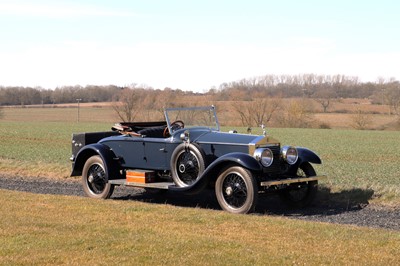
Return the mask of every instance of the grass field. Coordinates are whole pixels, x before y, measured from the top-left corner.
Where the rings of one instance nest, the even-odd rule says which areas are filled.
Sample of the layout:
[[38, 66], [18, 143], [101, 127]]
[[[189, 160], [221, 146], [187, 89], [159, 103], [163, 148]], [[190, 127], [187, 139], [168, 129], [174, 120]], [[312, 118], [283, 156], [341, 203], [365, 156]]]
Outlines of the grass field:
[[[337, 264], [342, 265], [396, 265], [400, 256], [400, 232], [394, 231], [292, 220], [264, 215], [234, 215], [220, 211], [127, 201], [113, 200], [102, 201], [76, 197], [42, 195], [0, 190], [0, 265], [59, 265], [63, 264], [84, 265], [134, 264], [213, 265], [263, 265], [267, 264], [292, 265], [304, 264], [315, 265]], [[324, 164], [316, 166], [317, 172], [330, 177], [321, 184], [329, 191], [329, 196], [345, 200], [353, 200], [358, 197], [367, 200], [392, 205], [400, 206], [400, 169], [398, 162], [400, 146], [400, 131], [373, 131], [270, 128], [268, 132], [283, 143], [308, 147], [320, 155]], [[71, 136], [72, 132], [88, 132], [109, 130], [113, 123], [118, 120], [108, 108], [89, 108], [81, 110], [79, 123], [77, 123], [77, 110], [72, 108], [5, 108], [5, 118], [0, 123], [0, 172], [28, 176], [40, 176], [54, 178], [68, 178], [70, 172]], [[236, 127], [240, 132], [246, 129]]]
[[225, 212], [193, 208], [186, 208], [132, 201], [100, 200], [67, 196], [36, 195], [28, 193], [0, 190], [0, 201], [3, 209], [0, 218], [0, 265], [155, 265], [331, 265], [396, 265], [400, 256], [400, 232], [394, 231], [310, 222], [258, 215], [233, 215]]
[[[397, 162], [399, 157], [400, 143], [400, 131], [325, 130], [319, 129], [296, 129], [270, 128], [268, 133], [280, 140], [282, 144], [287, 144], [307, 147], [319, 154], [323, 161], [323, 165], [316, 165], [317, 173], [329, 175], [328, 179], [323, 183], [335, 192], [339, 193], [343, 191], [373, 194], [375, 199], [391, 202], [400, 203], [400, 167]], [[106, 108], [82, 108], [80, 123], [76, 122], [76, 109], [70, 108], [16, 108], [7, 110], [6, 114], [7, 120], [1, 121], [0, 134], [1, 147], [0, 152], [0, 171], [16, 174], [32, 176], [43, 176], [63, 178], [67, 178], [70, 172], [71, 136], [74, 132], [108, 131], [116, 120], [111, 110]], [[261, 129], [255, 129], [254, 134], [261, 134]], [[234, 127], [244, 133], [244, 128]], [[222, 128], [227, 131], [232, 128]], [[92, 120], [96, 122], [88, 122]]]

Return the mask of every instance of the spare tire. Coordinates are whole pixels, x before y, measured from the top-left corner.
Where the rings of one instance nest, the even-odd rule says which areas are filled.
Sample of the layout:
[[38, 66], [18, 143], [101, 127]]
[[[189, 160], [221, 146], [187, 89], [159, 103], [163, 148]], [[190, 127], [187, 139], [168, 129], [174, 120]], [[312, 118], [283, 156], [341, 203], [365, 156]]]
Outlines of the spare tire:
[[204, 154], [198, 145], [191, 143], [189, 144], [183, 143], [178, 145], [172, 154], [170, 163], [172, 178], [175, 184], [180, 187], [184, 187], [189, 186], [195, 182], [201, 175], [205, 169], [205, 158]]

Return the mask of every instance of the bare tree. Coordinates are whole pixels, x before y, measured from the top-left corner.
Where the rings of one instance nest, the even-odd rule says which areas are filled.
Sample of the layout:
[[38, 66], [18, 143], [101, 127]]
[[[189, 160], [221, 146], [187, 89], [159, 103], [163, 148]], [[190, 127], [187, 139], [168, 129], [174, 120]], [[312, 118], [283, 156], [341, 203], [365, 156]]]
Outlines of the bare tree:
[[384, 95], [384, 101], [389, 105], [390, 111], [389, 109], [389, 114], [395, 114], [399, 116], [400, 116], [400, 82], [391, 80], [389, 83], [385, 84]]
[[356, 129], [362, 130], [367, 129], [367, 128], [371, 121], [371, 117], [360, 109], [357, 109], [356, 113], [352, 116], [352, 123], [353, 121], [352, 127]]
[[155, 97], [154, 104], [154, 108], [158, 113], [160, 118], [164, 117], [164, 109], [167, 108], [171, 108], [176, 106], [177, 97], [176, 93], [170, 88], [166, 87], [163, 91], [158, 92], [158, 93]]
[[251, 127], [252, 126], [259, 126], [263, 124], [267, 124], [273, 116], [276, 110], [280, 107], [281, 103], [281, 99], [267, 99], [257, 99], [250, 101], [239, 102], [234, 105], [235, 112], [239, 114], [243, 126]]
[[120, 93], [118, 100], [113, 102], [112, 107], [117, 114], [120, 119], [124, 122], [132, 122], [135, 118], [137, 114], [136, 112], [140, 109], [140, 99], [134, 89], [126, 88], [124, 88]]
[[277, 117], [277, 120], [280, 125], [284, 127], [303, 128], [309, 127], [312, 119], [312, 112], [309, 108], [308, 101], [300, 101], [292, 100], [290, 103], [285, 105], [285, 108], [281, 111]]
[[240, 116], [242, 125], [245, 126], [251, 127], [252, 125], [251, 115], [251, 111], [249, 110], [249, 106], [250, 102], [236, 102], [233, 107], [236, 113]]
[[253, 116], [253, 120], [258, 126], [269, 123], [275, 112], [280, 106], [281, 104], [281, 100], [276, 98], [272, 99], [258, 99], [254, 100], [252, 106], [251, 104]]
[[322, 106], [324, 114], [325, 113], [327, 113], [328, 108], [331, 104], [332, 103], [332, 99], [335, 97], [335, 93], [331, 90], [326, 89], [317, 92], [314, 94], [315, 100]]

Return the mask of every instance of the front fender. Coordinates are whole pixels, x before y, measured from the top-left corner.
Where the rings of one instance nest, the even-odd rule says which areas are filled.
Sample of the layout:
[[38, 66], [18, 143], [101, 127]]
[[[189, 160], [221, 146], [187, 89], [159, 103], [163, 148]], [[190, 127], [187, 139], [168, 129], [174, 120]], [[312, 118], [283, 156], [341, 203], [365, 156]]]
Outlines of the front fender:
[[209, 169], [214, 168], [219, 166], [222, 164], [231, 162], [253, 171], [261, 171], [261, 166], [257, 160], [253, 157], [245, 153], [235, 152], [233, 153], [229, 153], [222, 156], [218, 158], [211, 164], [210, 165], [203, 174], [202, 177]]
[[238, 165], [243, 167], [253, 172], [257, 172], [262, 170], [261, 166], [257, 160], [253, 157], [249, 155], [244, 153], [235, 152], [233, 153], [226, 154], [216, 159], [214, 162], [209, 165], [203, 173], [192, 185], [184, 187], [170, 186], [169, 190], [179, 191], [192, 194], [199, 192], [204, 189], [212, 178], [217, 178], [218, 173], [227, 165]]
[[295, 175], [299, 167], [302, 163], [307, 162], [317, 164], [322, 164], [322, 162], [319, 156], [314, 152], [313, 151], [303, 147], [296, 147], [296, 148], [298, 152], [298, 158], [297, 162], [293, 165], [290, 166], [286, 173], [291, 175]]
[[298, 152], [298, 160], [300, 163], [304, 162], [308, 162], [317, 164], [321, 164], [322, 162], [320, 158], [316, 153], [309, 149], [302, 147], [296, 147]]
[[82, 175], [82, 171], [85, 163], [91, 156], [99, 155], [103, 161], [105, 169], [106, 175], [106, 180], [120, 178], [120, 169], [118, 161], [119, 161], [119, 157], [118, 159], [113, 152], [109, 147], [99, 143], [94, 143], [96, 144], [91, 144], [87, 145], [81, 149], [74, 160], [72, 167], [72, 171], [71, 176], [78, 176]]

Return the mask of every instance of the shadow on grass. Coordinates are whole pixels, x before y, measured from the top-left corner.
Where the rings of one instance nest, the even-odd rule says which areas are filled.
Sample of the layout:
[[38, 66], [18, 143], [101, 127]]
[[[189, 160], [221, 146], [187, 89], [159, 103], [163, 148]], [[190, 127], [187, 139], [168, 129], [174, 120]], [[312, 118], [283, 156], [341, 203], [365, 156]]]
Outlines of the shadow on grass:
[[[346, 212], [359, 211], [369, 204], [369, 200], [373, 197], [374, 191], [370, 189], [364, 189], [356, 188], [348, 190], [343, 190], [339, 192], [332, 192], [329, 187], [320, 186], [317, 197], [311, 205], [307, 207], [299, 209], [291, 208], [284, 204], [276, 194], [272, 194], [260, 195], [256, 209], [256, 214], [262, 215], [263, 214], [271, 215], [292, 216], [335, 215]], [[213, 190], [206, 190], [196, 195], [187, 195], [179, 193], [166, 191], [162, 191], [158, 193], [150, 193], [143, 190], [132, 189], [126, 190], [124, 189], [123, 193], [118, 193], [112, 197], [117, 200], [133, 200], [157, 204], [168, 204], [183, 207], [199, 208], [221, 210], [216, 198]]]

